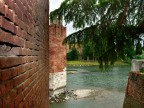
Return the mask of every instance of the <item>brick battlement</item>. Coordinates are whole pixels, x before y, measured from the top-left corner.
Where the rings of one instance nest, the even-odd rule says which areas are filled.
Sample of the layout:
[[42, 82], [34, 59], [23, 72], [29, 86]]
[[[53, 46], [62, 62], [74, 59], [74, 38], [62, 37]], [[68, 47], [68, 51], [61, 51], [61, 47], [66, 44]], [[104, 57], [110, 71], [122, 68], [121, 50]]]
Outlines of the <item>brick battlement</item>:
[[62, 72], [63, 70], [66, 66], [66, 46], [64, 45], [62, 45], [63, 40], [66, 38], [66, 27], [64, 27], [60, 25], [52, 24], [54, 25], [50, 25], [49, 30], [49, 52], [50, 56], [49, 57], [50, 73], [55, 72]]
[[61, 44], [63, 43], [63, 41], [66, 37], [66, 28], [61, 25], [55, 24], [51, 24], [49, 27], [49, 64], [50, 68], [49, 73], [50, 71], [49, 79], [49, 83], [50, 95], [52, 95], [59, 94], [65, 92], [66, 88], [66, 72], [65, 67], [66, 69], [66, 46]]

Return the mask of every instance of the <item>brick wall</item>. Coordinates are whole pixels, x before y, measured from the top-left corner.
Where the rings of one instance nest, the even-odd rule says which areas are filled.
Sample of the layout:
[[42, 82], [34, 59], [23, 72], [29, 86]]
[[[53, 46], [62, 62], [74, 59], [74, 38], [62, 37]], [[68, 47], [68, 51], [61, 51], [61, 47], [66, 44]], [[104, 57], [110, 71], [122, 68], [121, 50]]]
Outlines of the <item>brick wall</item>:
[[48, 73], [48, 17], [48, 0], [0, 0], [0, 108], [48, 108], [48, 84], [49, 80]]
[[59, 23], [59, 21], [56, 21], [50, 25], [49, 28], [49, 64], [50, 68], [49, 73], [50, 71], [49, 78], [49, 82], [50, 96], [52, 96], [58, 94], [64, 93], [66, 90], [66, 69], [65, 71], [66, 65], [66, 46], [62, 45], [63, 41], [66, 36], [66, 28], [61, 25], [63, 23]]
[[140, 73], [131, 72], [129, 75], [129, 77], [127, 86], [125, 99], [124, 103], [124, 107], [122, 108], [144, 108], [144, 74]]
[[50, 73], [58, 72], [62, 72], [63, 70], [66, 66], [66, 46], [64, 45], [62, 45], [63, 40], [66, 38], [66, 28], [61, 25], [53, 24], [51, 26], [50, 24], [49, 31], [50, 31], [49, 38], [49, 49], [50, 57], [49, 55], [50, 60], [49, 58]]
[[144, 70], [144, 59], [133, 59], [132, 62], [131, 68], [131, 72], [129, 73], [128, 84], [127, 82], [127, 87], [125, 95], [124, 105], [123, 108], [144, 108], [144, 73], [140, 73]]

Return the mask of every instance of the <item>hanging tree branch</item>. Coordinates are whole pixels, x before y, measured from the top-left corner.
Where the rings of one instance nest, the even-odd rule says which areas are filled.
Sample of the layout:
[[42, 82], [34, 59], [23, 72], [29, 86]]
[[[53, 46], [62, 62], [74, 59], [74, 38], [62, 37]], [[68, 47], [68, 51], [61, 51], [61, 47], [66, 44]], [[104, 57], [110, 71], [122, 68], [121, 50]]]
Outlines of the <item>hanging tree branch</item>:
[[144, 33], [144, 0], [66, 0], [61, 4], [60, 8], [54, 11], [50, 14], [52, 20], [55, 18], [59, 18], [62, 16], [66, 23], [74, 22], [73, 23], [73, 27], [77, 29], [78, 28], [82, 29], [78, 31], [77, 32], [70, 35], [64, 40], [64, 43], [69, 43], [71, 44], [76, 43], [80, 43], [83, 47], [86, 46], [90, 40], [92, 45], [93, 51], [93, 55], [99, 62], [101, 67], [103, 67], [103, 65], [108, 66], [106, 65], [112, 64], [119, 58], [120, 58], [124, 59], [127, 54], [129, 49], [134, 50], [134, 40], [138, 39], [140, 35], [140, 34]]

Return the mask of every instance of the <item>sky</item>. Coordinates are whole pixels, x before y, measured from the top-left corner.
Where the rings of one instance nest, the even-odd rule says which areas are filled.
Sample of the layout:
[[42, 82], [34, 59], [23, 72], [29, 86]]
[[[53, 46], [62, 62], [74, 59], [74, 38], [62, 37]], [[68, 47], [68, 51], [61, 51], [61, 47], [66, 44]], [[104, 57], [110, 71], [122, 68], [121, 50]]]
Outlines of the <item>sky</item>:
[[[50, 12], [60, 7], [60, 4], [65, 0], [50, 0]], [[67, 31], [67, 36], [72, 33], [76, 31], [74, 28], [73, 30], [72, 23], [71, 23], [66, 25]], [[64, 26], [65, 26], [65, 25], [64, 24]]]

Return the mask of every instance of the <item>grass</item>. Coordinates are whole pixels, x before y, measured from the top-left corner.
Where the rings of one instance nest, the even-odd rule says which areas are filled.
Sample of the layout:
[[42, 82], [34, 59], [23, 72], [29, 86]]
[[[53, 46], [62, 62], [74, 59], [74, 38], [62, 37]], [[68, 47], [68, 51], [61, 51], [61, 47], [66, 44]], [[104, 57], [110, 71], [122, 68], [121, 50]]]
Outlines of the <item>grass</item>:
[[98, 65], [98, 62], [85, 61], [67, 61], [67, 65]]
[[[67, 65], [76, 66], [81, 66], [79, 65], [84, 66], [88, 66], [99, 65], [99, 64], [96, 60], [95, 62], [91, 61], [67, 61]], [[127, 63], [123, 63], [125, 62], [118, 60], [120, 61], [115, 62], [114, 66], [115, 65], [129, 65]]]

